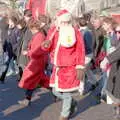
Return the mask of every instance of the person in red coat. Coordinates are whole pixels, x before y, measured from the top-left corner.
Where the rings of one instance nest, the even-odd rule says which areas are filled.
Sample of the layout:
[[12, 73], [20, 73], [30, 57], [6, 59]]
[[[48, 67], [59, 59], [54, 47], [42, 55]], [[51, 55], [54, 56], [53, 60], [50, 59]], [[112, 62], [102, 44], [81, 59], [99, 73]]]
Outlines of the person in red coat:
[[41, 43], [44, 41], [45, 37], [45, 36], [40, 28], [40, 23], [33, 19], [29, 21], [29, 27], [33, 35], [32, 40], [29, 42], [28, 51], [25, 51], [23, 54], [28, 56], [29, 58], [29, 62], [25, 68], [23, 72], [23, 74], [18, 86], [21, 88], [25, 89], [26, 91], [26, 96], [25, 100], [19, 101], [19, 103], [25, 105], [29, 105], [30, 103], [32, 94], [34, 90], [37, 86], [39, 84], [44, 87], [47, 88], [49, 87], [49, 78], [45, 73], [45, 69], [48, 59], [48, 53], [42, 50], [41, 47]]
[[28, 0], [27, 4], [26, 5], [26, 9], [28, 9], [32, 11], [32, 14], [33, 18], [37, 19], [39, 15], [46, 15], [46, 1], [48, 0]]
[[50, 86], [51, 86], [53, 90], [53, 94], [63, 101], [62, 111], [61, 113], [60, 120], [67, 120], [75, 109], [74, 109], [76, 105], [75, 99], [74, 101], [72, 97], [72, 92], [77, 91], [79, 90], [80, 82], [83, 78], [84, 70], [85, 58], [85, 54], [84, 43], [81, 35], [78, 29], [73, 26], [72, 25], [71, 20], [72, 18], [70, 13], [66, 10], [62, 10], [57, 13], [57, 24], [49, 30], [47, 38], [46, 37], [47, 40], [42, 43], [42, 49], [46, 50], [50, 52], [51, 61], [54, 66], [50, 81]]

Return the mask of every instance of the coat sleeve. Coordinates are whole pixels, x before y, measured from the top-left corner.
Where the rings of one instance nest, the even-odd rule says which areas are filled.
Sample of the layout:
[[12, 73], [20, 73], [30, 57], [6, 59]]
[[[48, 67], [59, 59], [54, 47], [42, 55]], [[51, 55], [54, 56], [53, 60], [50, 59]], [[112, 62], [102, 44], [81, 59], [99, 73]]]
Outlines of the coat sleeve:
[[[51, 52], [53, 48], [54, 42], [54, 37], [56, 33], [56, 27], [51, 27], [48, 31], [46, 39], [47, 40], [51, 41], [50, 46], [47, 48], [46, 48], [43, 46], [40, 47], [45, 51]], [[44, 42], [44, 41], [43, 40], [43, 42]]]
[[79, 69], [84, 69], [85, 67], [85, 50], [83, 38], [81, 34], [78, 30], [75, 30], [76, 32], [77, 43], [76, 44], [76, 68]]
[[28, 56], [32, 58], [37, 58], [45, 53], [41, 48], [41, 43], [44, 41], [45, 37], [45, 36], [39, 33], [37, 34], [39, 35], [35, 35], [31, 41], [30, 45], [30, 49], [28, 49]]
[[113, 63], [119, 60], [120, 60], [120, 47], [118, 48], [113, 52], [107, 56], [107, 58], [109, 61], [109, 63]]
[[85, 42], [85, 47], [86, 53], [87, 55], [92, 53], [93, 51], [93, 40], [92, 33], [90, 31], [86, 31], [84, 34], [84, 42], [85, 40], [84, 44]]

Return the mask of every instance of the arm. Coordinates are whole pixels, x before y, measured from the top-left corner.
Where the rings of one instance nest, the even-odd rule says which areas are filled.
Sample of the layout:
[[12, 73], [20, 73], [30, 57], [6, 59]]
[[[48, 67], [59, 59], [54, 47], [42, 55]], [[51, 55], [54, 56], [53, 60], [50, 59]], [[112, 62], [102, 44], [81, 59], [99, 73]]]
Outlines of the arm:
[[84, 69], [85, 63], [85, 51], [84, 42], [81, 34], [77, 29], [76, 31], [76, 36], [77, 40], [76, 47], [76, 68], [79, 69]]
[[46, 40], [42, 42], [41, 47], [44, 51], [49, 51], [49, 53], [52, 49], [53, 41], [54, 41], [54, 37], [56, 33], [57, 32], [56, 27], [51, 27], [53, 28], [50, 28], [47, 35]]
[[113, 52], [107, 56], [107, 58], [109, 61], [109, 63], [112, 63], [117, 61], [120, 60], [120, 47], [118, 48]]
[[93, 51], [93, 40], [92, 33], [90, 31], [86, 31], [84, 34], [85, 47], [86, 53], [87, 55], [92, 53]]
[[77, 75], [77, 79], [82, 81], [84, 76], [85, 61], [85, 53], [84, 42], [81, 34], [77, 29], [76, 31], [76, 36], [77, 40], [76, 47], [76, 63]]

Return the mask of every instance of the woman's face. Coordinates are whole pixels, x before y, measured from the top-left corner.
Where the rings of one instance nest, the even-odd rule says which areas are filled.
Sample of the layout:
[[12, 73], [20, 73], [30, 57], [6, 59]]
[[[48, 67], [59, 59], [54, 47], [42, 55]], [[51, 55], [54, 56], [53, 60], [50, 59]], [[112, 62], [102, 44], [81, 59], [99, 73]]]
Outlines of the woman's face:
[[93, 26], [97, 29], [101, 26], [101, 21], [97, 19], [98, 20], [93, 20], [92, 22]]
[[102, 24], [103, 29], [107, 32], [111, 29], [111, 24], [104, 22], [103, 21], [103, 26]]
[[22, 28], [23, 27], [19, 24], [18, 23], [17, 27], [20, 31]]
[[14, 28], [15, 27], [15, 23], [10, 19], [8, 20], [9, 28]]

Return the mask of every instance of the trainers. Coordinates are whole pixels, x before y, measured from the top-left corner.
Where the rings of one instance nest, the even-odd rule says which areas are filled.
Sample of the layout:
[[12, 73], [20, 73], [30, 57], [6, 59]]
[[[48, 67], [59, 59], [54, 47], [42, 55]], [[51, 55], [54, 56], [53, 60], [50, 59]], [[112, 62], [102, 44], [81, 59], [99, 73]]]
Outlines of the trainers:
[[31, 103], [31, 101], [27, 99], [23, 99], [25, 100], [18, 101], [19, 104], [25, 106], [29, 106]]
[[6, 77], [12, 76], [14, 73], [12, 70], [10, 71], [6, 74]]

